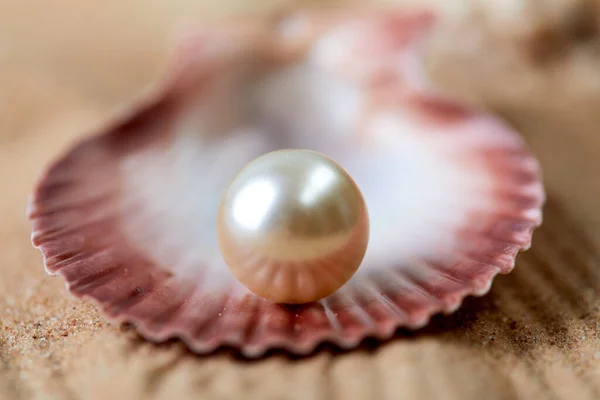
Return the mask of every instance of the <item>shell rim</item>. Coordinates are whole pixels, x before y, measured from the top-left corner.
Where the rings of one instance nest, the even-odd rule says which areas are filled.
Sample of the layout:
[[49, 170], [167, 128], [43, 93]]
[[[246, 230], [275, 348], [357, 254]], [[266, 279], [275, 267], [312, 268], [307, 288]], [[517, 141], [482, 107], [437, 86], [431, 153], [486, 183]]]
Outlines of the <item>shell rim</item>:
[[[108, 306], [103, 305], [100, 301], [85, 293], [76, 293], [71, 290], [70, 283], [61, 268], [54, 272], [47, 267], [48, 256], [43, 243], [36, 245], [33, 240], [34, 232], [31, 236], [32, 246], [42, 253], [44, 269], [49, 276], [61, 276], [65, 281], [65, 286], [70, 295], [77, 299], [91, 301], [104, 315], [110, 322], [121, 324], [128, 323], [134, 326], [138, 334], [150, 342], [158, 344], [174, 339], [180, 340], [194, 353], [201, 355], [207, 355], [223, 348], [232, 348], [245, 357], [252, 359], [261, 357], [271, 350], [283, 350], [299, 356], [306, 356], [311, 354], [322, 344], [330, 343], [344, 350], [349, 350], [357, 346], [366, 339], [388, 340], [400, 329], [418, 330], [428, 325], [434, 316], [451, 314], [460, 308], [467, 297], [481, 297], [488, 294], [496, 277], [500, 274], [507, 275], [515, 268], [519, 254], [530, 249], [533, 233], [543, 222], [543, 213], [539, 212], [541, 217], [531, 224], [527, 232], [529, 240], [520, 246], [509, 267], [502, 269], [495, 265], [484, 285], [477, 285], [474, 279], [468, 280], [469, 286], [464, 286], [450, 295], [457, 300], [452, 303], [445, 305], [431, 305], [424, 318], [410, 325], [398, 319], [391, 321], [389, 326], [384, 332], [378, 331], [375, 326], [363, 329], [360, 333], [355, 336], [348, 338], [326, 331], [314, 336], [303, 345], [292, 341], [279, 338], [270, 339], [269, 344], [243, 345], [239, 342], [225, 338], [204, 342], [200, 344], [192, 340], [185, 331], [167, 330], [157, 337], [145, 325], [143, 321], [137, 321], [126, 313], [119, 315], [111, 313]], [[46, 169], [41, 175], [29, 200], [27, 207], [27, 218], [32, 222], [36, 221], [30, 215], [37, 202], [37, 190], [49, 175], [55, 165], [59, 163], [76, 147], [105, 134], [101, 132], [82, 139], [67, 147]], [[541, 212], [546, 201], [546, 196], [542, 183], [539, 162], [535, 160], [537, 172], [540, 182], [536, 187], [535, 197], [539, 200], [539, 208]]]

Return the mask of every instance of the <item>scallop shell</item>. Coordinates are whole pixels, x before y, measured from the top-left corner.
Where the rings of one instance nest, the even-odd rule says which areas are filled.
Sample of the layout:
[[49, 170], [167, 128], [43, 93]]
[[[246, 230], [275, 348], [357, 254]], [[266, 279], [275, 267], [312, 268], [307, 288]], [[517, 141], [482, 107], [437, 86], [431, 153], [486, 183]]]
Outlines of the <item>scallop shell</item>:
[[[350, 349], [367, 336], [386, 339], [399, 327], [415, 329], [426, 325], [432, 314], [454, 312], [466, 295], [484, 295], [496, 274], [511, 272], [518, 251], [529, 248], [533, 231], [541, 222], [541, 208], [545, 198], [538, 165], [517, 133], [492, 115], [465, 108], [436, 94], [421, 66], [422, 50], [429, 32], [436, 27], [436, 16], [428, 11], [364, 11], [351, 13], [297, 12], [285, 16], [207, 25], [182, 36], [165, 80], [151, 89], [98, 133], [74, 146], [44, 173], [32, 197], [28, 213], [33, 226], [32, 243], [42, 251], [47, 273], [63, 276], [72, 294], [95, 300], [113, 320], [132, 322], [143, 337], [156, 342], [179, 336], [194, 352], [207, 353], [221, 346], [232, 346], [248, 357], [258, 356], [273, 347], [299, 354], [308, 353], [325, 340]], [[254, 157], [281, 148], [305, 148], [324, 153], [344, 167], [360, 186], [370, 211], [371, 238], [363, 263], [353, 278], [336, 293], [316, 303], [292, 307], [270, 303], [256, 297], [234, 279], [219, 254], [215, 224], [219, 201], [234, 174]]]

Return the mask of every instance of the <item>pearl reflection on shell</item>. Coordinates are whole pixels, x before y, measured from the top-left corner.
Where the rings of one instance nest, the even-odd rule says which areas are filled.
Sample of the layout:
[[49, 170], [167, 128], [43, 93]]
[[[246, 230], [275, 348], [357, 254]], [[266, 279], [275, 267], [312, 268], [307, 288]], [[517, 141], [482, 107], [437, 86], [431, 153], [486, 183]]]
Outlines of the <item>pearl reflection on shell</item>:
[[368, 213], [364, 199], [358, 187], [348, 174], [337, 163], [318, 153], [305, 150], [280, 150], [258, 157], [245, 166], [232, 181], [220, 204], [217, 220], [217, 232], [219, 244], [224, 260], [235, 277], [253, 293], [275, 303], [306, 303], [316, 301], [335, 292], [351, 278], [361, 264], [367, 248], [369, 233]]

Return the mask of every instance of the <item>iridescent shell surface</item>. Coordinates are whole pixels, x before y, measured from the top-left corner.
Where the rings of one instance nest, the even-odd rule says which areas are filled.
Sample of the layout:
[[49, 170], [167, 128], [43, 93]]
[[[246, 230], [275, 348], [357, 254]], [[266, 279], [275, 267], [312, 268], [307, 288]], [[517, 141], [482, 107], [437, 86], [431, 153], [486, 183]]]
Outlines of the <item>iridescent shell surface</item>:
[[[422, 52], [430, 32], [436, 28], [436, 15], [428, 11], [363, 10], [350, 12], [298, 12], [283, 16], [201, 26], [182, 37], [166, 77], [98, 132], [70, 149], [48, 168], [35, 189], [28, 212], [33, 226], [32, 243], [42, 251], [47, 272], [64, 277], [73, 295], [94, 299], [113, 320], [133, 322], [142, 336], [157, 342], [179, 336], [194, 352], [207, 353], [221, 346], [232, 346], [248, 357], [257, 356], [274, 347], [300, 354], [308, 353], [325, 340], [349, 349], [368, 336], [386, 339], [399, 327], [415, 329], [425, 325], [433, 314], [454, 312], [466, 296], [486, 294], [495, 275], [512, 271], [518, 251], [529, 248], [533, 230], [542, 222], [541, 208], [545, 198], [539, 167], [522, 138], [494, 115], [463, 107], [438, 94], [422, 68]], [[219, 202], [236, 172], [256, 156], [283, 148], [309, 149], [325, 154], [346, 169], [362, 190], [370, 215], [370, 242], [362, 264], [350, 281], [335, 293], [315, 303], [291, 307], [274, 304], [253, 295], [235, 279], [225, 264], [217, 242], [216, 221]]]

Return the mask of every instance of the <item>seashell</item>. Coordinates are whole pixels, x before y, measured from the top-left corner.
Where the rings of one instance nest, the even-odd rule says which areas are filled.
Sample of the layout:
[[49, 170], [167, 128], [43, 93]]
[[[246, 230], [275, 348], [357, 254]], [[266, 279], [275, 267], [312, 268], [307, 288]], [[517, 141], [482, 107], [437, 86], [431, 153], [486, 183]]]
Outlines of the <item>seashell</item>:
[[[93, 136], [78, 143], [49, 167], [35, 188], [28, 212], [33, 228], [32, 243], [42, 251], [47, 273], [62, 276], [73, 295], [95, 300], [113, 320], [133, 322], [142, 336], [156, 342], [179, 336], [194, 352], [207, 353], [221, 346], [232, 346], [248, 357], [258, 356], [273, 347], [299, 354], [308, 353], [325, 340], [350, 349], [367, 336], [386, 339], [399, 327], [414, 329], [424, 326], [433, 314], [455, 312], [465, 296], [486, 294], [495, 275], [512, 271], [518, 251], [529, 248], [533, 230], [541, 224], [545, 196], [538, 164], [519, 135], [493, 115], [466, 108], [438, 95], [421, 66], [423, 46], [437, 19], [430, 11], [361, 10], [357, 12], [297, 12], [281, 17], [203, 26], [182, 38], [166, 78]], [[342, 288], [315, 303], [281, 306], [258, 297], [241, 284], [229, 270], [219, 249], [216, 226], [220, 201], [238, 171], [254, 158], [279, 149], [306, 149], [321, 153], [338, 163], [357, 182], [369, 210], [370, 240], [360, 268]]]

